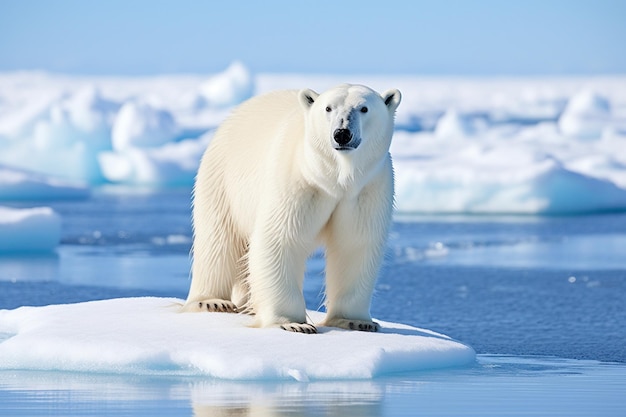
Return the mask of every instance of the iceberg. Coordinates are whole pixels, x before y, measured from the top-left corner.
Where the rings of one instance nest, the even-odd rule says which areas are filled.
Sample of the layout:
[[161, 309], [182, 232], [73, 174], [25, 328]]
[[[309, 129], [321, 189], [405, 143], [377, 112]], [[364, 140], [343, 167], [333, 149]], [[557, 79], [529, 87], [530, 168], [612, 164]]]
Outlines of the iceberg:
[[229, 107], [238, 104], [251, 97], [254, 91], [254, 85], [253, 78], [248, 69], [240, 61], [235, 61], [223, 72], [212, 77], [199, 86], [200, 96], [206, 105], [213, 107]]
[[445, 139], [472, 136], [475, 132], [474, 126], [455, 109], [449, 109], [437, 122], [434, 132], [435, 137]]
[[166, 110], [156, 108], [147, 103], [135, 101], [129, 101], [122, 106], [117, 115], [113, 124], [111, 136], [113, 149], [117, 151], [123, 151], [130, 148], [148, 148], [157, 147], [165, 144], [173, 140], [179, 133], [179, 128], [170, 112]]
[[586, 90], [578, 93], [571, 98], [559, 120], [559, 128], [564, 135], [582, 139], [596, 139], [601, 137], [604, 129], [611, 120], [610, 103], [606, 98], [590, 90]]
[[49, 207], [42, 207], [22, 209], [17, 209], [0, 206], [0, 254], [4, 253], [31, 252], [46, 252], [54, 250], [60, 241], [61, 235], [61, 217]]
[[[61, 216], [49, 207], [21, 208], [11, 208], [0, 205], [0, 253], [15, 253], [48, 252], [54, 250], [61, 240]], [[0, 201], [37, 201], [86, 199], [90, 194], [89, 189], [84, 186], [44, 175], [10, 167], [0, 164]]]
[[512, 145], [493, 147], [486, 145], [461, 146], [458, 150], [433, 158], [398, 158], [394, 163], [396, 171], [404, 173], [396, 177], [396, 189], [397, 211], [405, 213], [444, 213], [537, 214], [571, 214], [623, 210], [626, 206], [626, 190], [607, 180], [584, 175], [567, 168], [551, 155]]
[[[253, 94], [253, 79], [248, 70], [240, 63], [234, 63], [224, 72], [209, 78], [197, 76], [182, 76], [139, 78], [68, 77], [37, 72], [27, 72], [0, 74], [0, 163], [68, 180], [77, 180], [96, 186], [105, 183], [115, 183], [164, 186], [180, 185], [183, 177], [185, 185], [191, 185], [194, 175], [188, 175], [188, 168], [199, 164], [200, 155], [194, 152], [195, 163], [191, 164], [185, 150], [190, 147], [188, 142], [170, 155], [165, 155], [183, 140], [191, 141], [214, 129], [227, 114], [230, 108]], [[209, 104], [198, 107], [198, 96]]]
[[[251, 316], [221, 313], [179, 313], [180, 299], [146, 297], [115, 299], [74, 304], [39, 307], [21, 307], [16, 310], [0, 310], [0, 370], [47, 370], [120, 374], [203, 376], [231, 380], [298, 380], [369, 379], [391, 373], [464, 366], [475, 362], [475, 353], [472, 348], [441, 334], [400, 324], [381, 322], [381, 332], [375, 333], [349, 331], [332, 328], [319, 328], [320, 333], [315, 335], [297, 334], [274, 328], [260, 329], [250, 327]], [[308, 310], [310, 319], [318, 323], [323, 317], [323, 313]]]
[[176, 143], [167, 142], [161, 146], [150, 148], [131, 148], [117, 152], [116, 151], [102, 152], [97, 156], [103, 175], [109, 182], [117, 184], [157, 186], [187, 186], [193, 184], [202, 155], [210, 140], [212, 132], [198, 139], [187, 139]]
[[[102, 181], [97, 165], [96, 153], [111, 148], [111, 124], [118, 110], [119, 104], [103, 98], [98, 89], [93, 84], [85, 87], [77, 86], [74, 93], [58, 92], [58, 96], [50, 101], [46, 107], [29, 119], [25, 119], [22, 126], [17, 129], [18, 134], [11, 136], [3, 142], [0, 123], [0, 162], [17, 166], [26, 169], [73, 180], [78, 180], [96, 184]], [[26, 102], [25, 107], [39, 107], [38, 101], [31, 99], [35, 103]], [[6, 117], [12, 117], [10, 112]]]

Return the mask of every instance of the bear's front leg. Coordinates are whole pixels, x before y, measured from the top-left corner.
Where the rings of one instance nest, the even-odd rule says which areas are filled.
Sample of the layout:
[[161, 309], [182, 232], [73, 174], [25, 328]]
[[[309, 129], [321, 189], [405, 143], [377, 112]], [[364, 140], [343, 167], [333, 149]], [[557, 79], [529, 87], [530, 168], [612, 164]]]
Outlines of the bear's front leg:
[[250, 239], [248, 258], [248, 282], [250, 290], [250, 304], [256, 316], [258, 327], [279, 327], [285, 330], [304, 333], [316, 333], [315, 326], [306, 322], [306, 307], [303, 292], [303, 282], [307, 257], [317, 244], [316, 240], [322, 228], [327, 222], [334, 207], [334, 203], [325, 198], [316, 190], [304, 183], [297, 182], [294, 187], [286, 187], [283, 194], [268, 196], [258, 214], [258, 220]]
[[274, 235], [254, 236], [251, 240], [248, 257], [249, 274], [248, 279], [250, 290], [250, 303], [255, 314], [258, 327], [279, 327], [288, 331], [304, 333], [316, 333], [315, 326], [306, 323], [306, 308], [302, 288], [306, 258], [304, 251], [290, 243], [281, 241]]
[[390, 161], [387, 169], [383, 170], [358, 196], [341, 202], [333, 213], [327, 232], [324, 237], [326, 242], [326, 299], [327, 317], [321, 325], [363, 331], [379, 331], [379, 325], [372, 320], [370, 314], [370, 305], [377, 276], [383, 259], [391, 218], [393, 199], [393, 189]]
[[317, 333], [317, 329], [314, 325], [307, 323], [288, 323], [280, 325], [281, 329], [288, 331], [300, 333], [314, 334]]
[[316, 327], [306, 322], [306, 307], [302, 289], [307, 256], [315, 242], [315, 237], [321, 228], [322, 218], [315, 221], [320, 211], [308, 212], [316, 199], [301, 195], [293, 198], [286, 198], [271, 206], [276, 208], [262, 210], [259, 214], [259, 221], [250, 239], [248, 258], [248, 283], [250, 290], [250, 305], [254, 311], [258, 327], [279, 327], [285, 330], [304, 333], [316, 333]]

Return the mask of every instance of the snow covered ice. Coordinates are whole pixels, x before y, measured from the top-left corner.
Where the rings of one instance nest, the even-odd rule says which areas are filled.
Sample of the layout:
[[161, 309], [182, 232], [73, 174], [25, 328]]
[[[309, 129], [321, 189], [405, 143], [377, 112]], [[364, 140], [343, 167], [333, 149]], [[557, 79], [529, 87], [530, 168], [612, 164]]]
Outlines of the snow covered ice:
[[343, 82], [363, 83], [381, 91], [395, 86], [401, 90], [404, 98], [397, 115], [396, 132], [392, 146], [397, 182], [397, 208], [404, 213], [516, 213], [533, 214], [578, 213], [626, 209], [626, 77], [511, 79], [326, 76], [254, 74], [237, 61], [220, 74], [133, 78], [117, 77], [72, 77], [33, 72], [0, 74], [0, 164], [93, 184], [115, 184], [165, 186], [191, 185], [203, 150], [210, 141], [214, 130], [233, 107], [253, 95], [277, 89], [309, 87], [321, 91]]
[[0, 206], [0, 254], [4, 253], [29, 252], [41, 252], [52, 251], [57, 245], [61, 238], [61, 217], [48, 207], [44, 207], [21, 209], [14, 209]]
[[[221, 313], [177, 313], [182, 300], [159, 298], [127, 298], [76, 304], [30, 307], [0, 311], [0, 369], [56, 370], [107, 373], [162, 375], [204, 375], [216, 378], [242, 380], [294, 379], [300, 381], [327, 379], [366, 379], [391, 373], [453, 367], [473, 363], [475, 355], [471, 348], [434, 332], [403, 325], [381, 322], [382, 330], [378, 333], [358, 332], [322, 327], [318, 335], [297, 334], [277, 329], [257, 329], [249, 327], [251, 316]], [[314, 322], [322, 321], [323, 313], [308, 311]]]
[[61, 240], [61, 216], [48, 207], [18, 208], [4, 207], [1, 203], [14, 201], [78, 200], [89, 197], [89, 190], [86, 186], [62, 180], [44, 175], [10, 167], [0, 164], [0, 254], [5, 253], [20, 253], [51, 252]]
[[201, 101], [200, 103], [212, 107], [228, 107], [233, 105], [233, 103], [239, 103], [251, 97], [254, 92], [254, 84], [252, 76], [247, 68], [241, 62], [235, 61], [222, 73], [213, 76], [199, 86]]

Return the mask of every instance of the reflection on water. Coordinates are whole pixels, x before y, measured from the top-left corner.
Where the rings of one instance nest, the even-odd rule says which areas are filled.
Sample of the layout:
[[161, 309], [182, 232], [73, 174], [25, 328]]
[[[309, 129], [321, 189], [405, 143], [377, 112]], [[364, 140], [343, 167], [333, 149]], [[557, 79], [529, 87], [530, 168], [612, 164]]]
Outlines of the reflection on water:
[[626, 406], [622, 390], [626, 383], [626, 365], [539, 357], [484, 356], [479, 356], [477, 365], [467, 368], [399, 375], [371, 380], [298, 382], [294, 381], [272, 381], [240, 382], [198, 378], [154, 376], [85, 374], [74, 373], [13, 371], [0, 371], [0, 416], [43, 415], [67, 416], [82, 415], [108, 415], [161, 416], [184, 415], [220, 417], [313, 416], [360, 416], [473, 415], [501, 415], [513, 412], [523, 415], [620, 416]]
[[222, 382], [209, 382], [192, 385], [191, 393], [194, 417], [233, 416], [260, 417], [280, 415], [285, 416], [320, 415], [365, 417], [382, 415], [382, 401], [384, 394], [384, 385], [367, 381], [345, 382], [285, 383], [279, 384], [226, 384]]
[[334, 382], [237, 382], [217, 380], [180, 379], [168, 377], [147, 377], [22, 371], [16, 372], [0, 371], [0, 415], [37, 415], [43, 412], [52, 415], [84, 415], [88, 409], [90, 415], [107, 415], [114, 410], [123, 414], [138, 415], [192, 415], [200, 417], [238, 416], [300, 416], [304, 415], [357, 416], [384, 416], [381, 406], [385, 387], [384, 382], [362, 381]]

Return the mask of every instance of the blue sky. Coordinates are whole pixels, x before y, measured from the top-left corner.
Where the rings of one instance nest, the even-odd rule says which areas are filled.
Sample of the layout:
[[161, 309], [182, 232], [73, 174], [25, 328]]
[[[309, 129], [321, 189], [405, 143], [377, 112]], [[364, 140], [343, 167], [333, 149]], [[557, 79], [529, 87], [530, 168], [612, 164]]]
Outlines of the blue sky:
[[369, 0], [261, 1], [224, 0], [219, 1], [161, 0], [0, 0], [0, 71], [36, 69], [75, 74], [143, 75], [165, 73], [211, 73], [223, 69], [233, 60], [239, 60], [256, 72], [266, 72], [467, 75], [529, 75], [626, 74], [626, 0], [524, 0], [462, 0], [418, 1]]

